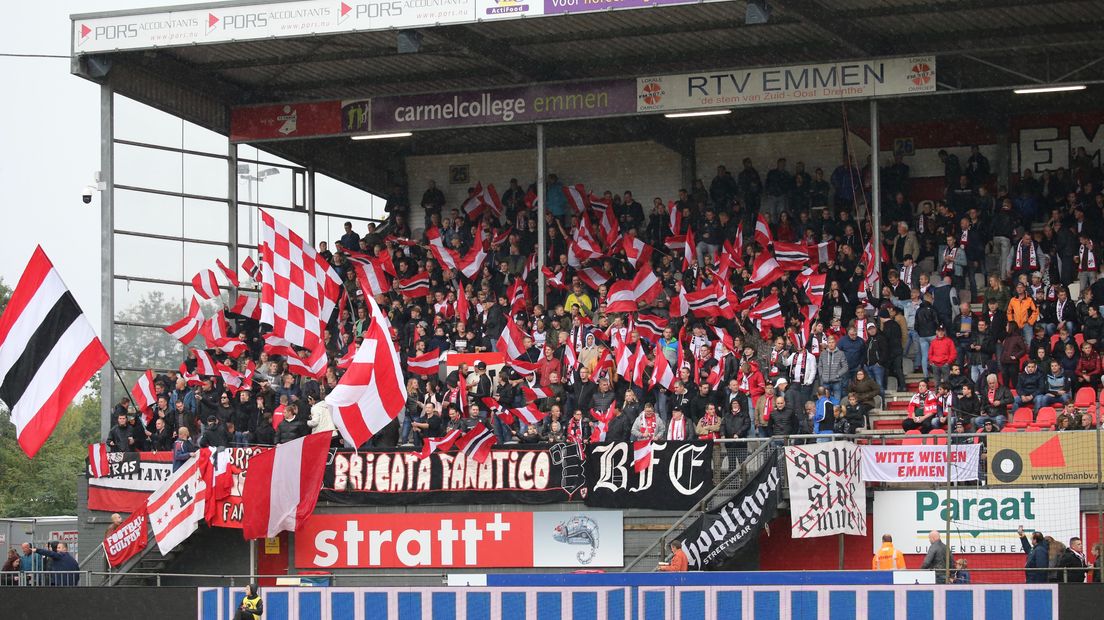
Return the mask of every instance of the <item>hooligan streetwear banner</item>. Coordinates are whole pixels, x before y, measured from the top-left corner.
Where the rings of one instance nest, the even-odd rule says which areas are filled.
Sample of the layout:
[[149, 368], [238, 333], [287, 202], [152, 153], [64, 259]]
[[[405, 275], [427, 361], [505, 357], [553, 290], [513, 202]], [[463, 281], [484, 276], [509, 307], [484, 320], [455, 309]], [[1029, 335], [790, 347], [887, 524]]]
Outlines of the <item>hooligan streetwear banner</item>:
[[148, 519], [145, 509], [133, 513], [120, 524], [119, 528], [106, 536], [103, 542], [106, 560], [112, 568], [121, 565], [144, 549], [148, 542]]
[[860, 478], [860, 455], [857, 447], [853, 442], [835, 441], [831, 442], [786, 447], [785, 451], [790, 499], [791, 523], [791, 535], [794, 539], [827, 536], [837, 534], [866, 535], [866, 487]]
[[777, 452], [773, 452], [755, 476], [735, 495], [721, 506], [704, 514], [687, 527], [678, 538], [682, 543], [691, 569], [704, 570], [723, 570], [728, 562], [749, 542], [755, 540], [766, 523], [776, 516], [779, 498], [780, 476], [777, 465], [778, 457]]
[[712, 442], [654, 442], [650, 465], [639, 473], [635, 471], [633, 443], [617, 442], [588, 445], [585, 465], [586, 489], [585, 502], [588, 506], [618, 508], [646, 508], [666, 510], [683, 510], [691, 508], [713, 488]]
[[399, 505], [421, 503], [519, 503], [528, 504], [566, 502], [576, 498], [584, 487], [583, 454], [576, 444], [557, 444], [511, 449], [495, 449], [482, 465], [458, 452], [434, 453], [422, 460], [417, 452], [391, 451], [354, 452], [345, 450], [331, 452], [320, 499], [341, 504]]
[[[862, 481], [869, 482], [911, 483], [916, 482], [947, 482], [949, 473], [951, 482], [977, 481], [979, 468], [980, 444], [964, 444], [947, 446], [895, 446], [889, 445], [863, 446], [859, 449], [862, 457]], [[948, 472], [948, 460], [951, 464]]]

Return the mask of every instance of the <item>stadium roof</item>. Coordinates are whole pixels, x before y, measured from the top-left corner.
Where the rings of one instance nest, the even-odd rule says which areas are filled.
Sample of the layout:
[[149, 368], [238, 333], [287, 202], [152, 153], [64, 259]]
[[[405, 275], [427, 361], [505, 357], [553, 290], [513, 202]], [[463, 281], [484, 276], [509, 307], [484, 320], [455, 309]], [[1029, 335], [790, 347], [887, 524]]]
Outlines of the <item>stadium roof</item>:
[[[380, 6], [433, 7], [472, 4], [471, 14], [444, 19], [450, 24], [418, 26], [415, 19], [381, 30], [342, 31], [334, 26], [324, 33], [205, 43], [218, 37], [91, 52], [81, 47], [91, 32], [84, 23], [117, 24], [140, 23], [144, 17], [208, 12], [207, 33], [226, 25], [227, 14], [258, 3], [254, 0], [73, 16], [73, 73], [97, 81], [109, 80], [115, 91], [224, 134], [229, 130], [229, 107], [272, 102], [337, 100], [536, 83], [888, 57], [936, 56], [939, 93], [963, 93], [953, 105], [929, 98], [902, 100], [899, 115], [952, 113], [973, 105], [999, 106], [1011, 99], [1011, 86], [1075, 81], [1093, 84], [1104, 80], [1104, 54], [1096, 54], [1104, 1], [972, 0], [768, 0], [772, 12], [766, 24], [744, 25], [748, 2], [728, 0], [689, 4], [667, 0], [618, 0], [641, 8], [477, 21], [484, 7], [529, 7], [520, 0], [374, 0], [370, 3], [310, 2], [326, 12], [380, 12]], [[380, 178], [364, 171], [409, 154], [532, 147], [534, 131], [529, 125], [437, 131], [399, 143], [362, 145], [342, 138], [270, 144], [268, 150], [380, 192]], [[549, 145], [658, 139], [674, 141], [684, 137], [688, 126], [652, 114], [617, 123], [586, 121], [553, 124]], [[840, 108], [820, 105], [747, 112], [692, 124], [703, 135], [800, 127], [839, 126]], [[420, 36], [420, 50], [411, 54], [398, 51], [399, 29]], [[573, 0], [577, 3], [614, 5], [613, 0]], [[535, 0], [550, 7], [565, 0]], [[133, 34], [119, 29], [119, 41]]]

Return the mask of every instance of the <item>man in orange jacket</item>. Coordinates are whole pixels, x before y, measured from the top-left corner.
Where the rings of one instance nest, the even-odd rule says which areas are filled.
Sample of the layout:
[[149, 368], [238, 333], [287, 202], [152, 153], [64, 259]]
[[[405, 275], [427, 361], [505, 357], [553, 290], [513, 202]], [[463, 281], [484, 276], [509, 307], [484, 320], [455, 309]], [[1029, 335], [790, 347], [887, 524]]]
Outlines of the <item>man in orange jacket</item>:
[[882, 538], [883, 545], [873, 557], [872, 566], [872, 570], [902, 570], [906, 569], [903, 553], [895, 548], [892, 542], [892, 536], [886, 533]]
[[660, 563], [657, 567], [659, 571], [670, 572], [684, 572], [688, 571], [688, 559], [685, 553], [682, 549], [682, 542], [677, 540], [671, 542], [670, 547], [672, 554], [671, 560], [667, 563]]

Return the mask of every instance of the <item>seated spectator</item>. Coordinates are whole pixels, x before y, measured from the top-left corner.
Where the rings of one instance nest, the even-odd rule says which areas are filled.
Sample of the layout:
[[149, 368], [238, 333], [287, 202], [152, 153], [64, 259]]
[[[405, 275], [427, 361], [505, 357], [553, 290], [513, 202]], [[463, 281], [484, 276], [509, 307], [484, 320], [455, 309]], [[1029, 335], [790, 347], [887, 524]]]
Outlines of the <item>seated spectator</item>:
[[1041, 406], [1046, 402], [1046, 379], [1034, 360], [1028, 360], [1016, 381], [1016, 395], [1014, 399], [1014, 410], [1023, 407], [1031, 407], [1036, 415]]

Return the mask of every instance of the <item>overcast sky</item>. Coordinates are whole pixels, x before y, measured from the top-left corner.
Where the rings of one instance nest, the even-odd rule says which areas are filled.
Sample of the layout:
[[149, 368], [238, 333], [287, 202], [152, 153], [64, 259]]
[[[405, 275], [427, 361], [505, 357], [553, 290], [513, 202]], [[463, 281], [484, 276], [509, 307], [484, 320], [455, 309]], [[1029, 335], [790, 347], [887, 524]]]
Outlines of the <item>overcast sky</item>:
[[[0, 57], [0, 74], [12, 88], [0, 100], [0, 202], [5, 228], [0, 250], [0, 278], [14, 287], [36, 244], [41, 244], [98, 330], [100, 311], [100, 202], [98, 196], [88, 206], [81, 201], [82, 188], [93, 183], [99, 164], [99, 85], [70, 74], [70, 60]], [[0, 54], [69, 54], [70, 14], [182, 4], [131, 0], [53, 0], [39, 3], [13, 3], [0, 29]], [[225, 217], [212, 217], [198, 205], [189, 205], [182, 215], [178, 206], [159, 204], [157, 196], [116, 195], [117, 225], [126, 220], [130, 228], [218, 239], [225, 237]], [[116, 149], [116, 182], [180, 190], [180, 158], [121, 147]], [[145, 107], [116, 98], [116, 137], [179, 146], [182, 126]], [[135, 275], [187, 280], [213, 258], [209, 251], [151, 261], [139, 253], [153, 243], [121, 236], [116, 241], [119, 252], [133, 258], [126, 267]], [[218, 161], [205, 165], [188, 163], [186, 191], [225, 195], [225, 174]], [[318, 194], [320, 209], [347, 211], [333, 206], [362, 204], [361, 194], [320, 179]], [[183, 139], [187, 148], [225, 153], [225, 143], [219, 136], [188, 126]], [[290, 175], [285, 173], [255, 188], [271, 194], [290, 191]], [[319, 241], [340, 234], [340, 220], [320, 222]], [[116, 307], [123, 308], [142, 289], [137, 287], [129, 294], [118, 285]], [[285, 213], [286, 223], [306, 236], [305, 218]], [[161, 220], [149, 221], [155, 206]]]

